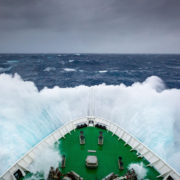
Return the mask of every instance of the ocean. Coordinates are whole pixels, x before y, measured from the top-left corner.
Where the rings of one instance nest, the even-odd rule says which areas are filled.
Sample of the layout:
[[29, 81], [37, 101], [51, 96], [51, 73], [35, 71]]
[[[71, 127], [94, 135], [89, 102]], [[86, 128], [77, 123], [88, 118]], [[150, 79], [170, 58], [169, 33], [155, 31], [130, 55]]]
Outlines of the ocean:
[[93, 91], [94, 105], [95, 103], [93, 115], [105, 118], [117, 123], [122, 127], [126, 129], [161, 157], [180, 173], [180, 165], [179, 161], [180, 157], [180, 111], [180, 55], [140, 54], [0, 54], [0, 163], [0, 174], [12, 165], [24, 154], [45, 137], [63, 124], [64, 122], [87, 115], [90, 92]]
[[118, 85], [123, 82], [126, 85], [130, 85], [136, 82], [142, 82], [148, 77], [152, 76], [152, 75], [160, 77], [165, 83], [168, 88], [180, 88], [180, 55], [130, 55], [126, 54], [122, 55], [114, 54], [81, 54], [83, 55], [75, 54], [5, 54], [0, 56], [0, 73], [14, 74], [17, 73], [26, 81], [31, 81], [35, 83], [39, 90], [45, 87], [51, 88], [55, 86], [64, 87], [73, 87], [81, 85], [85, 85], [90, 86], [96, 85], [104, 83], [108, 85]]

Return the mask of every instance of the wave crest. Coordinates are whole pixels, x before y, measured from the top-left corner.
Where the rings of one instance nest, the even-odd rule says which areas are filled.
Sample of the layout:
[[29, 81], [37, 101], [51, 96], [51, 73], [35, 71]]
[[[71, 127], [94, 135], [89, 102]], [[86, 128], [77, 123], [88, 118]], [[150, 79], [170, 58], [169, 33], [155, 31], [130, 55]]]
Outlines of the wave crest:
[[180, 159], [180, 152], [179, 154], [180, 142], [179, 138], [180, 136], [180, 114], [179, 110], [180, 104], [180, 89], [165, 89], [165, 86], [163, 82], [159, 77], [153, 76], [148, 78], [142, 83], [137, 82], [131, 86], [127, 86], [123, 84], [117, 85], [107, 85], [103, 84], [91, 87], [84, 86], [83, 85], [72, 88], [65, 88], [55, 87], [51, 89], [45, 87], [43, 90], [39, 91], [33, 82], [23, 81], [19, 75], [12, 76], [5, 74], [0, 74], [0, 145], [1, 149], [0, 154], [0, 174], [4, 171], [19, 158], [42, 139], [56, 129], [61, 126], [64, 122], [87, 115], [88, 104], [89, 100], [88, 94], [90, 89], [92, 88], [95, 93], [95, 108], [94, 115], [99, 116], [117, 123], [122, 127], [126, 129], [140, 140], [146, 145], [172, 165], [176, 170], [180, 172], [180, 165], [178, 159]]

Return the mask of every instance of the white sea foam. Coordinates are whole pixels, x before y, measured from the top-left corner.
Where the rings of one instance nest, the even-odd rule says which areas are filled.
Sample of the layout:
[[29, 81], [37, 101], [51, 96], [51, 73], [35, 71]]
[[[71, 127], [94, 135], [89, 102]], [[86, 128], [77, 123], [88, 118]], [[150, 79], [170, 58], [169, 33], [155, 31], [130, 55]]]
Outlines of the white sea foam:
[[106, 73], [108, 71], [106, 70], [103, 70], [99, 71], [99, 73]]
[[70, 63], [75, 61], [73, 60], [69, 60]]
[[64, 71], [71, 72], [75, 72], [76, 70], [77, 69], [69, 68], [64, 68]]
[[51, 71], [55, 71], [57, 69], [54, 67], [47, 67], [42, 71], [47, 71], [47, 72]]
[[134, 169], [134, 170], [137, 175], [137, 179], [140, 180], [144, 180], [146, 176], [147, 172], [146, 168], [143, 166], [143, 163], [137, 164], [138, 163], [134, 163], [129, 165], [129, 169]]
[[[90, 87], [84, 86], [80, 86], [72, 88], [65, 88], [55, 87], [52, 89], [45, 88], [39, 92], [34, 83], [27, 81], [23, 81], [18, 75], [12, 76], [5, 74], [0, 74], [0, 148], [0, 174], [4, 171], [26, 152], [46, 136], [66, 122], [70, 120], [85, 116], [87, 115], [88, 97]], [[171, 165], [180, 172], [180, 162], [179, 164], [180, 155], [179, 151], [180, 147], [180, 100], [180, 89], [166, 89], [161, 79], [155, 76], [150, 77], [142, 83], [135, 83], [130, 86], [125, 86], [124, 84], [116, 85], [101, 85], [93, 86], [95, 94], [95, 115], [115, 122], [130, 132], [163, 158]]]
[[44, 149], [38, 152], [40, 153], [36, 154], [35, 161], [33, 161], [33, 162], [28, 168], [31, 172], [35, 173], [40, 172], [44, 174], [45, 179], [47, 179], [49, 170], [51, 166], [55, 168], [57, 168], [59, 164], [60, 160], [61, 162], [61, 157], [58, 151], [53, 148], [55, 147], [48, 147]]

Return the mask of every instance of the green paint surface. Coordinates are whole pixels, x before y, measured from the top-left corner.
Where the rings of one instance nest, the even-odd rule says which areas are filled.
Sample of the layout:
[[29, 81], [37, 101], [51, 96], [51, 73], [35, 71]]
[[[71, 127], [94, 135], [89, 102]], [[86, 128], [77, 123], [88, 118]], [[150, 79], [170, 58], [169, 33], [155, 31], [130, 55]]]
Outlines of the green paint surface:
[[[72, 170], [77, 173], [86, 180], [100, 180], [110, 173], [113, 172], [121, 176], [125, 175], [127, 171], [129, 165], [133, 163], [142, 163], [147, 170], [147, 175], [145, 179], [156, 180], [159, 174], [154, 168], [145, 166], [149, 163], [145, 159], [141, 158], [138, 158], [135, 151], [130, 151], [131, 147], [127, 145], [124, 146], [125, 143], [122, 139], [118, 140], [117, 136], [113, 136], [111, 132], [93, 127], [87, 127], [85, 128], [73, 130], [70, 134], [66, 134], [65, 138], [61, 138], [58, 144], [58, 148], [61, 154], [66, 156], [66, 167], [63, 169], [61, 169], [64, 174]], [[95, 169], [88, 169], [85, 165], [85, 160], [88, 155], [96, 155], [98, 159], [98, 167]], [[104, 142], [103, 146], [98, 145], [98, 141], [99, 131], [103, 131]], [[80, 145], [79, 139], [80, 131], [83, 131], [85, 136], [85, 145]], [[124, 170], [119, 170], [118, 165], [118, 157], [121, 155], [124, 166]], [[95, 150], [95, 153], [89, 153], [88, 150]]]

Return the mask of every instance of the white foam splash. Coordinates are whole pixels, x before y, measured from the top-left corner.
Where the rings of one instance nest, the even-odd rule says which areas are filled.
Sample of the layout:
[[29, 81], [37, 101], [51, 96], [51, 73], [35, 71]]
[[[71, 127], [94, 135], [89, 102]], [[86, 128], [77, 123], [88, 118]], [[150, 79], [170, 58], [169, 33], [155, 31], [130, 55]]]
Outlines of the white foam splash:
[[106, 73], [108, 71], [106, 70], [103, 70], [99, 71], [99, 73]]
[[48, 173], [50, 169], [51, 166], [55, 168], [57, 168], [59, 164], [60, 160], [61, 162], [61, 157], [58, 151], [53, 148], [55, 147], [48, 147], [40, 151], [38, 152], [40, 153], [36, 154], [35, 162], [34, 160], [33, 163], [29, 166], [29, 170], [35, 174], [35, 173], [40, 172], [44, 174], [45, 179], [47, 179], [48, 175]]
[[[23, 81], [18, 75], [12, 76], [5, 74], [0, 74], [0, 148], [0, 174], [4, 171], [32, 147], [49, 134], [59, 127], [65, 122], [87, 115], [87, 110], [89, 98], [88, 98], [90, 87], [84, 86], [80, 86], [72, 88], [65, 88], [55, 87], [51, 89], [45, 88], [39, 92], [34, 83], [27, 81]], [[117, 123], [139, 139], [155, 152], [163, 158], [178, 171], [180, 172], [180, 162], [179, 164], [180, 155], [179, 151], [180, 147], [180, 110], [180, 89], [165, 89], [163, 82], [160, 78], [154, 76], [149, 78], [142, 83], [135, 83], [130, 86], [125, 86], [124, 84], [107, 86], [105, 84], [94, 86], [95, 98], [95, 115], [96, 115]]]
[[138, 164], [136, 163], [132, 163], [134, 164], [130, 164], [128, 168], [130, 169], [134, 169], [135, 173], [136, 173], [137, 177], [138, 180], [144, 180], [146, 176], [147, 172], [146, 168], [144, 168], [143, 163]]
[[71, 72], [75, 72], [76, 70], [77, 69], [69, 68], [64, 68], [64, 71]]

